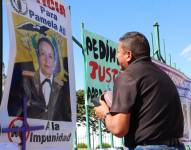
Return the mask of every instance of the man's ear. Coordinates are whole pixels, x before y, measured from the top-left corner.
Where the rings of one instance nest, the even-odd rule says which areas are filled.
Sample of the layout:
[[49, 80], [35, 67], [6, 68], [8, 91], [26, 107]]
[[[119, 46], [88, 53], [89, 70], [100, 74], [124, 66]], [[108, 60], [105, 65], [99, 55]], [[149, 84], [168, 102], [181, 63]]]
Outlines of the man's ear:
[[125, 55], [126, 61], [129, 62], [132, 60], [132, 51], [127, 51]]

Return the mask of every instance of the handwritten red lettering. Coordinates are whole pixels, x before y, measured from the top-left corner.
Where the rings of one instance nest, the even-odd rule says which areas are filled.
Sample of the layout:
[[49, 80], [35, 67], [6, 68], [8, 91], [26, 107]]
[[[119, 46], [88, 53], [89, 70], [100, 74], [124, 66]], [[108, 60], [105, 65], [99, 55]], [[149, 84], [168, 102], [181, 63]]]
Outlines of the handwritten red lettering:
[[91, 68], [90, 77], [94, 80], [98, 79], [100, 82], [104, 82], [104, 81], [108, 83], [111, 82], [113, 82], [117, 76], [119, 72], [118, 70], [114, 68], [115, 69], [112, 69], [108, 67], [100, 65], [96, 62], [95, 61], [91, 61], [90, 60], [89, 65]]

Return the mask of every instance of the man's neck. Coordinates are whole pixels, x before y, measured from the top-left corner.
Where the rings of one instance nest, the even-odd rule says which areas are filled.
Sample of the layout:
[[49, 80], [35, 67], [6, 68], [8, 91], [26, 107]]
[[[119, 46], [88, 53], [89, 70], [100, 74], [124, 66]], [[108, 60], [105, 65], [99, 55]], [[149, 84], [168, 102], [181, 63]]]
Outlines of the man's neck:
[[137, 58], [132, 61], [131, 63], [135, 63], [142, 60], [148, 60], [152, 59], [148, 56], [141, 56]]

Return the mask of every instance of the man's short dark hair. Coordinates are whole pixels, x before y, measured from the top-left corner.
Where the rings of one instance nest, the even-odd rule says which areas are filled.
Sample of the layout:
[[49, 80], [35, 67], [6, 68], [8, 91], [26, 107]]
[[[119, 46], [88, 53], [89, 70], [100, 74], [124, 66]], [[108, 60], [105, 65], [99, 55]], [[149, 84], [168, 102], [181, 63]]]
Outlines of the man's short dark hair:
[[118, 40], [125, 43], [125, 47], [130, 49], [132, 51], [133, 55], [136, 58], [134, 59], [144, 56], [149, 56], [150, 58], [150, 48], [149, 43], [147, 39], [142, 33], [136, 32], [128, 32], [122, 36], [122, 37]]
[[45, 42], [49, 44], [52, 48], [54, 56], [55, 59], [55, 51], [54, 47], [52, 43], [48, 38], [44, 37], [43, 37], [39, 39], [37, 45], [37, 53], [39, 57], [39, 46], [41, 42]]

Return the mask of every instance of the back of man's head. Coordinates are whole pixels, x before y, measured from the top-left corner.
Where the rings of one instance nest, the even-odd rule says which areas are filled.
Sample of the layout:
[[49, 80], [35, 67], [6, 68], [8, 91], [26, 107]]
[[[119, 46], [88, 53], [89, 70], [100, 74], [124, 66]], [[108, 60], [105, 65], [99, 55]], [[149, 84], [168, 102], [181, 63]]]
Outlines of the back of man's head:
[[136, 59], [143, 56], [149, 56], [150, 58], [150, 48], [149, 43], [147, 39], [142, 33], [136, 32], [128, 32], [124, 34], [119, 40], [120, 42], [124, 42], [125, 46], [128, 50], [132, 51], [133, 55], [134, 58]]

